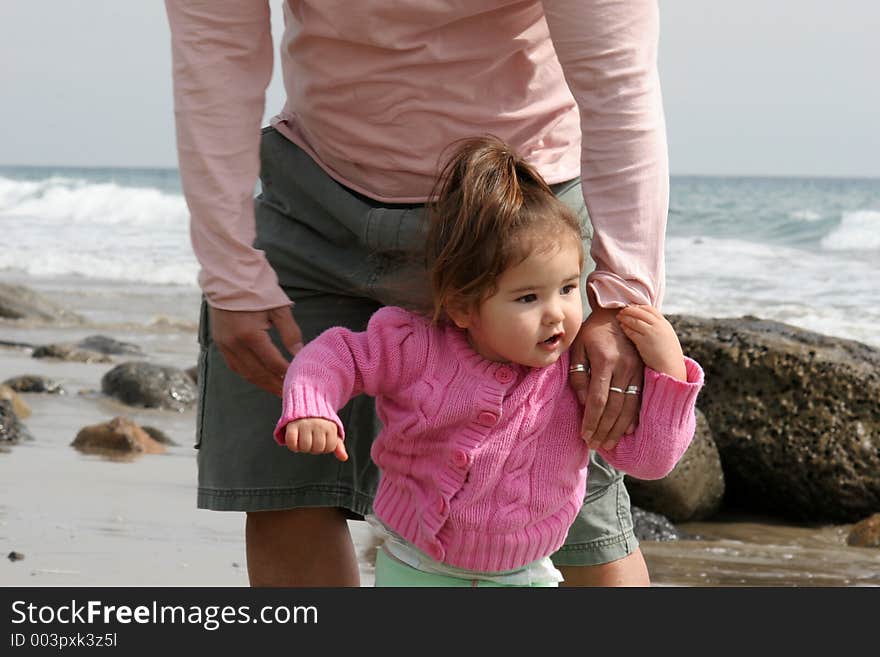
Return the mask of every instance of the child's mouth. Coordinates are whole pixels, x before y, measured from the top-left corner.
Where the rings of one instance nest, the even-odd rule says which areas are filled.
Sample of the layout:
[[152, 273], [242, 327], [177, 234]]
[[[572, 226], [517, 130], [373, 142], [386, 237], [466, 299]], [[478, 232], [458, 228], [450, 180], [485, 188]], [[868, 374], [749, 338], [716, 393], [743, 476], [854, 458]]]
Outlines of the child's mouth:
[[545, 345], [549, 347], [555, 347], [562, 340], [564, 333], [558, 333], [551, 336], [539, 344]]

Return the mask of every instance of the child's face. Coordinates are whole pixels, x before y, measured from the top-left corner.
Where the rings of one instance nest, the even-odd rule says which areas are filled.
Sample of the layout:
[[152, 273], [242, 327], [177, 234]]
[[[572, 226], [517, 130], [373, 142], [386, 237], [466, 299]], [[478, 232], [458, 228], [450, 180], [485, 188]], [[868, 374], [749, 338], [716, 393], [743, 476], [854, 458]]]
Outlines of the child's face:
[[532, 367], [544, 367], [553, 363], [568, 349], [580, 328], [582, 320], [582, 306], [579, 288], [581, 265], [580, 250], [572, 237], [537, 253], [533, 253], [523, 261], [505, 270], [497, 280], [497, 292], [481, 302], [477, 310], [452, 317], [456, 324], [467, 330], [472, 345], [483, 357], [493, 361], [512, 362]]

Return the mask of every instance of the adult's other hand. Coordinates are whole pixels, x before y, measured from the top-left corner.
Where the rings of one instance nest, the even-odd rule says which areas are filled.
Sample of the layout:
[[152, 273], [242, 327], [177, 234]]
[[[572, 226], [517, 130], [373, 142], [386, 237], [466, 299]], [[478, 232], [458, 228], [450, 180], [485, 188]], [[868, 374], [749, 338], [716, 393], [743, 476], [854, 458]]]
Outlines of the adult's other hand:
[[633, 432], [637, 425], [641, 396], [622, 393], [631, 385], [642, 387], [644, 365], [635, 347], [622, 331], [616, 320], [617, 309], [599, 309], [592, 312], [583, 325], [571, 348], [571, 364], [585, 364], [586, 372], [573, 372], [570, 376], [570, 382], [585, 407], [581, 435], [591, 448], [613, 449], [624, 434]]
[[231, 311], [209, 307], [212, 338], [230, 369], [248, 381], [270, 393], [281, 396], [283, 381], [289, 362], [271, 340], [268, 331], [273, 326], [277, 329], [283, 344], [293, 356], [303, 347], [301, 331], [294, 319], [290, 305], [261, 311]]

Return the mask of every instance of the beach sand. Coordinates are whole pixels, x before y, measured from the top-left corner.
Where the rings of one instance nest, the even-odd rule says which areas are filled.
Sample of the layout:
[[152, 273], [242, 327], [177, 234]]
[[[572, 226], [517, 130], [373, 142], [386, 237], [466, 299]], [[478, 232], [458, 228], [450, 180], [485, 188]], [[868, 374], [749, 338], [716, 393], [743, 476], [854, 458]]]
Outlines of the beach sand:
[[[247, 586], [242, 514], [196, 510], [196, 465], [194, 448], [195, 410], [177, 413], [124, 406], [100, 394], [100, 379], [114, 364], [71, 363], [31, 358], [29, 349], [0, 347], [0, 381], [23, 374], [41, 374], [60, 381], [67, 390], [67, 395], [23, 394], [33, 413], [24, 423], [35, 438], [0, 451], [0, 586]], [[721, 585], [880, 586], [880, 550], [846, 547], [847, 526], [809, 527], [791, 525], [775, 520], [726, 516], [709, 522], [681, 524], [682, 531], [701, 536], [696, 540], [642, 544], [655, 586]], [[195, 365], [197, 355], [196, 328], [198, 290], [84, 281], [17, 281], [6, 276], [2, 282], [22, 282], [86, 318], [87, 325], [0, 321], [0, 340], [38, 344], [75, 341], [99, 333], [140, 345], [151, 362], [185, 368]], [[119, 414], [161, 429], [177, 443], [162, 455], [144, 455], [126, 462], [77, 453], [69, 444], [82, 426], [108, 421]], [[351, 522], [364, 587], [373, 584], [374, 536], [365, 522]], [[5, 558], [11, 551], [25, 555], [20, 561]]]

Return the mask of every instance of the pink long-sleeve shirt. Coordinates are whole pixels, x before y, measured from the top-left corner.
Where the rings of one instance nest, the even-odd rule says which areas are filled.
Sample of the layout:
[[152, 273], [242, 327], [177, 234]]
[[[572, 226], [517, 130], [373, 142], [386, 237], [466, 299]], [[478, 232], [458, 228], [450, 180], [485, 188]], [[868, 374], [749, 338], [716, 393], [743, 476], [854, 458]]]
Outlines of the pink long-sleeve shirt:
[[[279, 52], [287, 101], [272, 123], [339, 182], [379, 202], [422, 202], [428, 197], [443, 150], [454, 140], [491, 132], [513, 146], [552, 183], [579, 177], [595, 232], [591, 253], [597, 265], [589, 280], [589, 298], [593, 306], [617, 307], [633, 303], [661, 304], [664, 280], [663, 248], [668, 199], [668, 159], [657, 64], [658, 12], [656, 0], [583, 1], [567, 0], [285, 0], [285, 31]], [[201, 266], [199, 282], [212, 306], [230, 310], [260, 310], [290, 304], [262, 251], [253, 248], [255, 225], [252, 199], [259, 168], [259, 131], [273, 59], [268, 0], [165, 0], [172, 34], [175, 109], [180, 172], [191, 215], [191, 243]]]
[[[287, 423], [300, 418], [319, 417], [335, 422], [342, 437], [345, 433], [337, 412], [356, 393], [373, 394], [383, 427], [370, 453], [382, 474], [372, 509], [385, 525], [436, 560], [470, 570], [493, 572], [515, 569], [553, 553], [562, 543], [584, 499], [589, 451], [579, 434], [582, 408], [568, 382], [568, 353], [546, 369], [487, 361], [471, 348], [465, 332], [451, 325], [440, 327], [400, 308], [386, 307], [373, 314], [365, 332], [355, 333], [343, 328], [329, 329], [308, 344], [291, 363], [284, 384], [282, 413], [275, 430], [275, 439], [283, 445]], [[638, 430], [601, 454], [611, 465], [642, 479], [657, 479], [670, 472], [691, 442], [695, 428], [695, 402], [704, 378], [698, 363], [686, 359], [687, 382], [646, 368]]]

